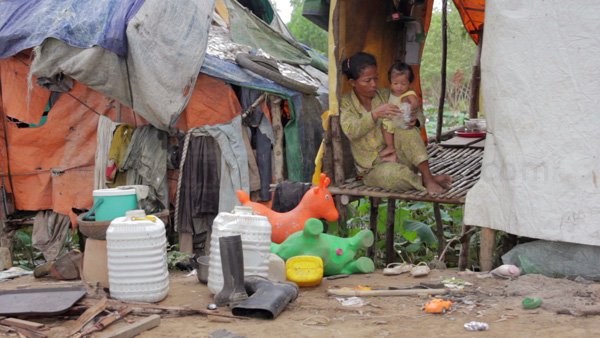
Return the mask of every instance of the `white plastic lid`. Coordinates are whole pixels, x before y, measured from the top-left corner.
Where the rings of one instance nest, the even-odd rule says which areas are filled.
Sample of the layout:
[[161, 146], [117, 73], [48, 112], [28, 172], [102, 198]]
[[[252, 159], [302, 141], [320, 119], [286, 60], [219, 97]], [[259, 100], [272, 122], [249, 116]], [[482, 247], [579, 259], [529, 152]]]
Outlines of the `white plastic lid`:
[[253, 214], [253, 210], [251, 207], [245, 206], [234, 206], [234, 210], [231, 212], [234, 214], [246, 214], [251, 215]]
[[142, 218], [146, 216], [145, 211], [141, 209], [135, 209], [137, 210], [132, 210], [126, 211], [125, 217], [129, 218], [138, 217]]
[[93, 192], [93, 196], [120, 196], [131, 195], [135, 195], [136, 193], [135, 189], [127, 188], [128, 189], [115, 188], [111, 188], [109, 189], [102, 189], [94, 190]]

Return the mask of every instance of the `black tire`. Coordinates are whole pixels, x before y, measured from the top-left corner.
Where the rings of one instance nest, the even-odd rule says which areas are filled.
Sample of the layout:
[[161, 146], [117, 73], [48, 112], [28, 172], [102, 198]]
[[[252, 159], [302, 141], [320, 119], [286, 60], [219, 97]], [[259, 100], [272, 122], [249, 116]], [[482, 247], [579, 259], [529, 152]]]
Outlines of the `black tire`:
[[[238, 65], [251, 71], [263, 77], [273, 81], [287, 88], [306, 94], [315, 95], [317, 91], [317, 87], [293, 80], [286, 77], [276, 71], [274, 71], [267, 59], [260, 57], [250, 55], [246, 53], [238, 53], [236, 56], [236, 61]], [[267, 64], [268, 66], [264, 65], [262, 64]]]

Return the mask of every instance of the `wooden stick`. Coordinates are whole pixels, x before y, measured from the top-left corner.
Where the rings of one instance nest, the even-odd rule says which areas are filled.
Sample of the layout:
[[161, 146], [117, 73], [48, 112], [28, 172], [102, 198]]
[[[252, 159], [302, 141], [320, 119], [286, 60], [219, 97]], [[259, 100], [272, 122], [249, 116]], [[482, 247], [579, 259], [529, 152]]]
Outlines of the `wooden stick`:
[[77, 337], [86, 336], [94, 332], [102, 330], [108, 326], [121, 319], [131, 312], [131, 308], [125, 307], [117, 311], [115, 311], [103, 317], [96, 323], [92, 326], [80, 333]]
[[100, 338], [130, 338], [138, 335], [143, 332], [151, 329], [160, 325], [161, 316], [157, 315], [151, 315], [151, 316], [144, 318], [126, 326], [120, 328], [114, 332], [105, 334], [100, 336]]
[[10, 333], [16, 331], [11, 327], [3, 325], [0, 325], [0, 332], [5, 333]]
[[29, 329], [18, 327], [14, 327], [15, 331], [21, 336], [23, 336], [29, 338], [47, 338], [47, 335], [39, 331], [33, 329]]
[[374, 296], [403, 296], [426, 295], [439, 295], [448, 293], [451, 291], [448, 289], [420, 289], [398, 290], [358, 290], [348, 289], [342, 288], [344, 289], [328, 289], [327, 292], [328, 295], [353, 297], [352, 296], [360, 297], [365, 296], [365, 297]]
[[75, 334], [75, 333], [80, 331], [87, 323], [99, 314], [106, 309], [107, 299], [108, 298], [104, 297], [94, 305], [90, 307], [76, 320], [76, 324], [70, 332], [71, 335]]
[[[153, 304], [141, 303], [127, 303], [112, 299], [108, 299], [106, 309], [113, 311], [121, 308], [124, 306], [128, 306], [131, 310], [131, 314], [145, 316], [156, 314], [161, 315], [161, 317], [177, 317], [193, 315], [208, 315], [232, 318], [245, 320], [250, 318], [230, 315], [211, 311], [212, 310], [200, 309], [193, 309], [181, 307], [167, 306], [162, 306]], [[91, 306], [91, 297], [87, 297], [78, 303], [84, 305]]]

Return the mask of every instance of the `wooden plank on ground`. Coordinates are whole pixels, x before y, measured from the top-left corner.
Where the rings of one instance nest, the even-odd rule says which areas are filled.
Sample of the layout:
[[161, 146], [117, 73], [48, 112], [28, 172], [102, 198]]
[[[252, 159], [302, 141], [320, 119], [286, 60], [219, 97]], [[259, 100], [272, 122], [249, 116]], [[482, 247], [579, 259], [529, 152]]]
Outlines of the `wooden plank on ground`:
[[106, 309], [107, 303], [107, 299], [108, 298], [104, 297], [97, 302], [97, 303], [90, 307], [82, 314], [78, 318], [70, 333], [72, 335], [78, 332], [91, 320]]
[[117, 330], [113, 332], [104, 334], [99, 337], [101, 338], [130, 338], [135, 336], [143, 332], [151, 329], [160, 325], [160, 315], [151, 315], [151, 316], [144, 318], [133, 323], [122, 327]]
[[33, 329], [33, 330], [41, 328], [45, 325], [44, 324], [15, 318], [7, 318], [0, 321], [0, 324], [13, 327], [18, 327], [28, 329]]

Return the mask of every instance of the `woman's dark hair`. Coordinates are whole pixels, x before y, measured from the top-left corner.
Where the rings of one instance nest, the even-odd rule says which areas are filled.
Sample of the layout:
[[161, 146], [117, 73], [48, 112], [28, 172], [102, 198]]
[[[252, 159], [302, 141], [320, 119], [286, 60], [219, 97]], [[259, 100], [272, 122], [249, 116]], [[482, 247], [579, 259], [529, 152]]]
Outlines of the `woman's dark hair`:
[[414, 81], [414, 74], [412, 68], [407, 64], [403, 62], [397, 61], [392, 64], [388, 71], [388, 79], [391, 83], [391, 79], [392, 73], [397, 73], [403, 75], [407, 75], [410, 84]]
[[368, 53], [362, 52], [358, 52], [352, 56], [342, 61], [342, 73], [346, 75], [349, 80], [355, 80], [359, 78], [362, 71], [366, 68], [370, 66], [377, 66], [376, 60], [374, 56]]

